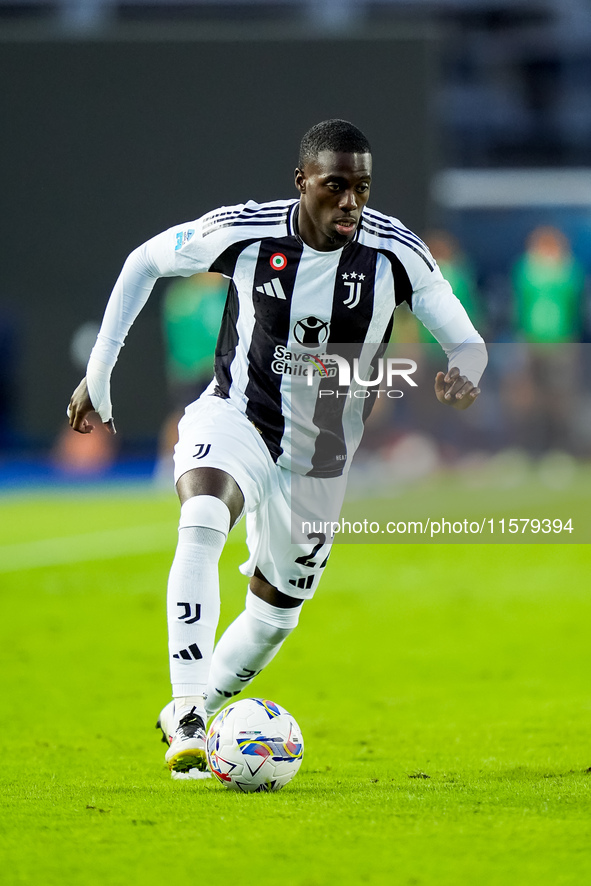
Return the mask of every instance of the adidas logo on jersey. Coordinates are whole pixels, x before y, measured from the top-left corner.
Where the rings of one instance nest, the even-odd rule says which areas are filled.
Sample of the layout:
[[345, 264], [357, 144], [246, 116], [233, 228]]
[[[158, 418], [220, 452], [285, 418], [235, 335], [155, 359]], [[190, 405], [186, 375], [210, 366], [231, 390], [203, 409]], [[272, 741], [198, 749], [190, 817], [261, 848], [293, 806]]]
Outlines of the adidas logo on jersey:
[[256, 286], [256, 292], [280, 299], [286, 300], [286, 296], [283, 289], [279, 278], [275, 278], [270, 281], [260, 286]]

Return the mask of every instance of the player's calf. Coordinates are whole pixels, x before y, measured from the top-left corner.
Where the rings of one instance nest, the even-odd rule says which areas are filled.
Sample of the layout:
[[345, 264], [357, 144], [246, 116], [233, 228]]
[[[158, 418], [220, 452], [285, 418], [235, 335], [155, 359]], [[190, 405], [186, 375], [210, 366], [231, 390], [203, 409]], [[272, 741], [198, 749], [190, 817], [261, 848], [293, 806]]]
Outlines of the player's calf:
[[231, 698], [246, 688], [277, 653], [285, 640], [297, 625], [302, 605], [286, 609], [274, 606], [248, 591], [245, 610], [229, 627], [220, 639], [214, 651], [205, 703], [207, 717], [212, 716]]

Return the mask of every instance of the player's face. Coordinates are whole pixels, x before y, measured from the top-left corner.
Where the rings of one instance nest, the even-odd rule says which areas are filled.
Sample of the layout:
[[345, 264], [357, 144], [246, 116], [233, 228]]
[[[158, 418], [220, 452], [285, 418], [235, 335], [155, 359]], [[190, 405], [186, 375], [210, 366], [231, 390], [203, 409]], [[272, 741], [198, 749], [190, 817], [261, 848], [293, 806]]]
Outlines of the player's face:
[[306, 244], [320, 251], [332, 251], [342, 247], [352, 240], [360, 220], [362, 210], [368, 201], [371, 181], [371, 155], [367, 153], [347, 153], [323, 151], [316, 158], [305, 165], [303, 169], [296, 169], [295, 182], [300, 194], [299, 233]]

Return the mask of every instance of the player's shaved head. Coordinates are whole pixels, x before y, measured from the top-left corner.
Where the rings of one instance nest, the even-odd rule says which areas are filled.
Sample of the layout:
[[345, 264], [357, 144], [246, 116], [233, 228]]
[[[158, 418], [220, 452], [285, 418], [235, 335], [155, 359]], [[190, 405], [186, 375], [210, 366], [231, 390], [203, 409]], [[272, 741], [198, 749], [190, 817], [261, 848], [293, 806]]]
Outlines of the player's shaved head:
[[328, 151], [343, 153], [371, 154], [371, 147], [367, 138], [359, 129], [349, 122], [341, 119], [332, 119], [318, 123], [306, 132], [301, 141], [298, 166], [301, 170], [308, 163], [316, 159], [321, 152]]

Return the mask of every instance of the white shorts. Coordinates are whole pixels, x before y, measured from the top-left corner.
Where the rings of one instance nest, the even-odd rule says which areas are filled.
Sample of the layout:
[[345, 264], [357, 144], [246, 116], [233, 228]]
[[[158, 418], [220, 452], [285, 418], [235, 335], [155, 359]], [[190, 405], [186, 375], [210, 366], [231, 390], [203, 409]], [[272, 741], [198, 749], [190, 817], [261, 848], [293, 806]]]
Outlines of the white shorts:
[[244, 575], [252, 576], [258, 568], [266, 580], [286, 595], [299, 599], [308, 599], [313, 596], [329, 556], [332, 540], [330, 523], [338, 520], [346, 488], [346, 477], [328, 478], [313, 478], [295, 474], [275, 464], [260, 434], [246, 416], [230, 401], [206, 393], [187, 407], [179, 425], [179, 441], [174, 449], [175, 483], [186, 472], [199, 467], [213, 467], [224, 471], [233, 477], [244, 495], [249, 559], [239, 568]]

